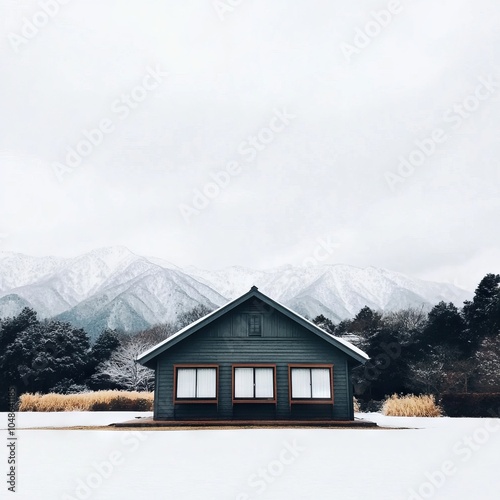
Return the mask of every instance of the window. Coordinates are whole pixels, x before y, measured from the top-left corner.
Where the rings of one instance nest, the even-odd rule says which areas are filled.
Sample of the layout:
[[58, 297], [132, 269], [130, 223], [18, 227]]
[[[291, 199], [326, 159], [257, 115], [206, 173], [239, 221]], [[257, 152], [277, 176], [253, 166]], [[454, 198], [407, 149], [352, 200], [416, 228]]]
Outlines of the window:
[[275, 402], [275, 365], [269, 365], [255, 366], [242, 365], [233, 367], [233, 402]]
[[213, 364], [208, 366], [174, 366], [175, 384], [175, 402], [216, 402], [217, 398], [217, 385], [218, 367]]
[[249, 336], [261, 336], [262, 334], [262, 319], [261, 315], [255, 314], [250, 314], [248, 320], [248, 332]]
[[324, 402], [333, 401], [332, 372], [332, 365], [323, 365], [311, 367], [305, 366], [300, 366], [296, 365], [289, 368], [289, 374], [291, 397], [291, 402], [298, 400]]

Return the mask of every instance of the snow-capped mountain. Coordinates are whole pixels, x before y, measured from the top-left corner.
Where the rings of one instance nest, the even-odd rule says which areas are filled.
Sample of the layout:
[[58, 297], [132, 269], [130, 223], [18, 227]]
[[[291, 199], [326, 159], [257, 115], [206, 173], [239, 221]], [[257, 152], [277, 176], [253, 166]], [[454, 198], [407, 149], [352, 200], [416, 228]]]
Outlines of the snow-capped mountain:
[[353, 317], [360, 309], [366, 305], [375, 310], [388, 311], [402, 309], [408, 307], [423, 307], [428, 309], [442, 300], [460, 305], [466, 300], [471, 298], [473, 294], [450, 284], [437, 283], [410, 278], [399, 273], [372, 267], [363, 269], [342, 264], [332, 265], [328, 264], [306, 267], [295, 267], [290, 265], [267, 271], [257, 271], [241, 267], [232, 267], [218, 271], [204, 271], [192, 267], [185, 269], [195, 278], [216, 289], [225, 297], [233, 298], [245, 292], [254, 284], [264, 293], [305, 316], [312, 317], [322, 314], [336, 321]]
[[95, 250], [75, 258], [33, 257], [7, 252], [0, 252], [0, 317], [13, 316], [26, 306], [34, 308], [41, 317], [55, 317], [85, 328], [93, 336], [108, 327], [129, 331], [136, 331], [157, 324], [174, 321], [178, 315], [201, 304], [213, 309], [242, 294], [255, 284], [264, 293], [308, 317], [323, 314], [335, 321], [352, 317], [365, 305], [378, 310], [387, 311], [410, 307], [423, 307], [427, 309], [442, 300], [460, 305], [473, 294], [453, 285], [429, 282], [415, 279], [390, 271], [371, 267], [363, 269], [345, 265], [323, 265], [304, 267], [289, 265], [265, 271], [235, 266], [216, 271], [203, 270], [191, 266], [183, 269], [165, 260], [137, 255], [122, 246]]

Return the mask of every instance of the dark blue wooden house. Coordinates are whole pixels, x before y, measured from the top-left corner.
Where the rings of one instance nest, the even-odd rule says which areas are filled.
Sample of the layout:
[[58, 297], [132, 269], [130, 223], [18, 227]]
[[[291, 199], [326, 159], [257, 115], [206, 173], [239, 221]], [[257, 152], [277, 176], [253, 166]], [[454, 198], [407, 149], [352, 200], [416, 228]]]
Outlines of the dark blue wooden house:
[[369, 359], [365, 353], [348, 342], [331, 335], [304, 318], [258, 291], [255, 286], [249, 292], [186, 327], [140, 356], [137, 362], [155, 370], [154, 420], [354, 420], [352, 386], [350, 378], [351, 369]]

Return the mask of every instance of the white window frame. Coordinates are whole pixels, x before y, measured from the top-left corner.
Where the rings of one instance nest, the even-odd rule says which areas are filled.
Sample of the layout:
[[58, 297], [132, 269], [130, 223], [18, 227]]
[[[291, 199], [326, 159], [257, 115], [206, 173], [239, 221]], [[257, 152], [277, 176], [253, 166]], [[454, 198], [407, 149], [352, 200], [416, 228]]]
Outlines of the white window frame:
[[[188, 364], [190, 365], [174, 365], [174, 404], [185, 403], [218, 403], [219, 368], [220, 367], [217, 365]], [[207, 369], [215, 369], [215, 397], [197, 397], [196, 392], [198, 389], [197, 379], [196, 382], [195, 397], [178, 397], [178, 380], [179, 370], [196, 370], [196, 378], [198, 377], [198, 370]]]
[[[276, 364], [234, 364], [232, 367], [232, 397], [233, 403], [277, 403], [276, 394], [277, 390], [276, 381]], [[253, 397], [236, 397], [236, 370], [240, 368], [253, 369]], [[256, 369], [272, 369], [272, 373], [273, 379], [272, 383], [273, 391], [273, 397], [256, 397], [257, 388], [256, 385]]]
[[[311, 404], [329, 404], [333, 403], [334, 399], [333, 369], [333, 365], [329, 364], [289, 364], [289, 396], [290, 404], [298, 403]], [[309, 375], [310, 391], [308, 396], [293, 397], [293, 369], [309, 370]], [[329, 370], [329, 387], [330, 397], [313, 397], [314, 389], [313, 385], [314, 381], [313, 370], [324, 370]]]

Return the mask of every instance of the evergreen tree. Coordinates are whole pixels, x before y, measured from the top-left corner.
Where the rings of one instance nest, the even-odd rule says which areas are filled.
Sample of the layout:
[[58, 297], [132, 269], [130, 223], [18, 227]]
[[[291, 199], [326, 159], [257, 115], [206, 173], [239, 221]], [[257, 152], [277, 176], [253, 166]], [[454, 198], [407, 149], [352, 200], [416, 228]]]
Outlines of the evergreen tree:
[[446, 303], [442, 301], [432, 308], [428, 315], [426, 324], [423, 330], [420, 341], [424, 349], [429, 346], [442, 345], [446, 345], [463, 350], [467, 348], [467, 340], [465, 334], [465, 323], [458, 309], [451, 303]]
[[9, 347], [22, 332], [34, 325], [38, 324], [36, 312], [29, 308], [24, 308], [19, 315], [13, 318], [6, 318], [0, 321], [0, 411], [5, 411], [9, 410], [8, 397], [9, 388], [13, 388], [18, 395], [23, 391], [23, 385], [20, 379], [17, 369], [21, 360], [9, 354]]
[[322, 314], [315, 317], [312, 321], [313, 323], [327, 332], [331, 334], [334, 334], [336, 328], [333, 322]]
[[338, 336], [342, 336], [348, 334], [351, 330], [351, 328], [352, 320], [347, 319], [341, 321], [337, 324], [333, 333]]
[[101, 333], [96, 340], [91, 349], [90, 352], [87, 371], [92, 375], [99, 364], [109, 359], [114, 351], [119, 347], [120, 343], [118, 336], [115, 330], [105, 329]]
[[487, 337], [491, 337], [499, 333], [500, 325], [500, 275], [490, 273], [483, 278], [476, 289], [474, 297], [472, 301], [465, 301], [463, 309], [463, 314], [466, 325], [466, 330], [468, 346], [468, 353], [470, 354], [477, 350], [482, 340]]
[[31, 325], [38, 323], [37, 315], [35, 311], [29, 308], [24, 308], [18, 316], [11, 318], [6, 318], [0, 321], [0, 363], [3, 359], [2, 356], [7, 346], [13, 342], [19, 333], [27, 329]]
[[11, 385], [16, 385], [19, 394], [26, 392], [48, 392], [62, 380], [67, 379], [68, 383], [75, 384], [82, 383], [85, 378], [89, 352], [89, 341], [85, 332], [68, 324], [57, 321], [33, 321], [33, 314], [30, 321], [25, 321], [26, 314], [21, 313], [22, 317], [17, 319], [14, 323], [27, 327], [19, 331], [4, 348], [1, 361], [2, 372]]
[[352, 321], [352, 331], [357, 332], [363, 338], [360, 345], [371, 358], [364, 366], [356, 368], [353, 372], [353, 380], [357, 386], [358, 392], [363, 393], [364, 398], [380, 399], [393, 393], [407, 392], [411, 375], [409, 369], [409, 364], [414, 353], [414, 347], [416, 340], [420, 335], [425, 321], [425, 315], [422, 310], [408, 309], [389, 313], [383, 316], [377, 312], [365, 306]]
[[400, 333], [397, 327], [379, 322], [377, 328], [370, 328], [362, 346], [371, 359], [363, 366], [356, 368], [353, 373], [353, 377], [364, 393], [372, 399], [381, 399], [386, 395], [395, 393], [404, 392], [407, 386], [408, 374], [408, 363], [406, 358], [401, 355], [403, 351], [400, 342]]
[[351, 322], [350, 327], [352, 333], [357, 333], [361, 334], [365, 338], [367, 338], [374, 333], [378, 329], [381, 324], [382, 314], [378, 312], [373, 310], [367, 306], [364, 306], [358, 313]]

